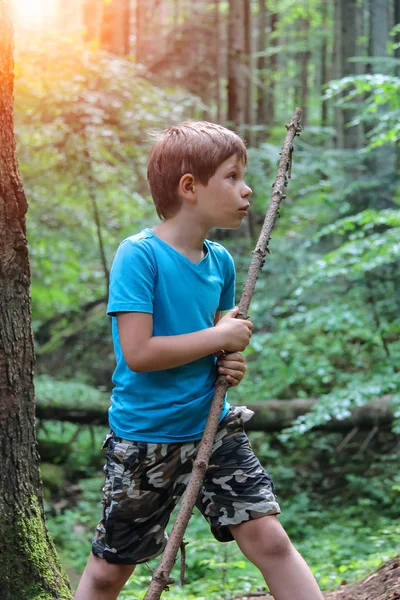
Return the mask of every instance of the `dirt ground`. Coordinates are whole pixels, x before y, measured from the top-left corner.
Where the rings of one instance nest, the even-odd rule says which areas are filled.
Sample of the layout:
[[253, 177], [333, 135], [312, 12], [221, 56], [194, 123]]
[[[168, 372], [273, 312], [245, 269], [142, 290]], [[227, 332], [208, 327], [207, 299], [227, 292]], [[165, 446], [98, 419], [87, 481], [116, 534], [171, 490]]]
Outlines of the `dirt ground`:
[[[343, 585], [338, 590], [324, 593], [325, 600], [400, 600], [400, 555], [379, 569], [375, 572], [359, 582], [349, 585]], [[256, 594], [237, 597], [235, 600], [273, 600], [271, 595]]]

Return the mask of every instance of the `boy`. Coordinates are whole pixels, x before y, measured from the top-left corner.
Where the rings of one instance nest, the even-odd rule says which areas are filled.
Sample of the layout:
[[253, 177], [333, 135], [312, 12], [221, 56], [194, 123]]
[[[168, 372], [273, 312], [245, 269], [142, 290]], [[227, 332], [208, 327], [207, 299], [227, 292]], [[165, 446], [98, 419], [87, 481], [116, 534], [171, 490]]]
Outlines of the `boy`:
[[[205, 122], [185, 122], [167, 129], [156, 141], [148, 160], [148, 181], [161, 224], [125, 239], [117, 250], [110, 277], [110, 292], [107, 313], [112, 316], [113, 339], [117, 363], [113, 378], [115, 384], [109, 416], [111, 430], [104, 442], [107, 458], [102, 517], [97, 527], [90, 556], [76, 594], [76, 600], [114, 600], [137, 564], [158, 556], [165, 547], [165, 530], [171, 512], [184, 491], [212, 400], [217, 372], [224, 374], [231, 385], [237, 385], [245, 375], [245, 361], [240, 353], [249, 343], [253, 326], [249, 320], [235, 319], [238, 309], [234, 308], [235, 272], [231, 256], [221, 245], [205, 239], [208, 231], [214, 227], [237, 229], [247, 214], [251, 192], [243, 179], [248, 157], [243, 141], [234, 133], [218, 125]], [[321, 600], [322, 595], [307, 565], [292, 545], [276, 516], [280, 512], [272, 482], [251, 450], [242, 426], [250, 412], [245, 408], [231, 408], [226, 399], [208, 470], [196, 505], [208, 521], [217, 541], [236, 541], [243, 553], [260, 569], [276, 600]]]

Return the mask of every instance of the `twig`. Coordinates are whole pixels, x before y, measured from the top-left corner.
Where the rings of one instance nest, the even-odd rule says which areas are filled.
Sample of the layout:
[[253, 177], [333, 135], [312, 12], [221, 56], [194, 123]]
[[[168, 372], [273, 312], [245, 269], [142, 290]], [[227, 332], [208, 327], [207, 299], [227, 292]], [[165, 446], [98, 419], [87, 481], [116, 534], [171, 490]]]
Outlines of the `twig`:
[[[204, 433], [193, 468], [191, 478], [184, 493], [180, 509], [162, 557], [143, 600], [158, 600], [164, 590], [174, 563], [201, 486], [208, 464], [217, 430], [226, 392], [229, 386], [224, 375], [217, 378], [215, 391]], [[259, 274], [264, 263], [270, 237], [279, 209], [280, 204], [284, 196], [284, 189], [288, 182], [288, 173], [290, 173], [294, 138], [301, 133], [300, 121], [302, 110], [296, 107], [290, 124], [286, 125], [287, 131], [278, 166], [277, 176], [274, 183], [269, 206], [265, 217], [263, 226], [251, 261], [247, 277], [239, 304], [238, 318], [247, 318], [247, 314]]]
[[359, 430], [358, 427], [354, 427], [345, 437], [339, 445], [337, 446], [336, 451], [339, 454], [345, 447]]
[[379, 427], [375, 425], [368, 434], [358, 452], [357, 451], [357, 455], [362, 454], [378, 431], [379, 431]]

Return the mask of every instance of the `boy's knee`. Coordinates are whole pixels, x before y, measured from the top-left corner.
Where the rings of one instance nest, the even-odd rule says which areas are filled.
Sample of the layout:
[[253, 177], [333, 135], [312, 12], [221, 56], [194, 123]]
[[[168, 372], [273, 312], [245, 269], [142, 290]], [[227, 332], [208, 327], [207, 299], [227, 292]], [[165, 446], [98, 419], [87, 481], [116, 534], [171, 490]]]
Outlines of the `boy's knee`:
[[232, 533], [244, 553], [253, 561], [257, 556], [258, 560], [283, 558], [292, 551], [292, 545], [290, 539], [279, 521], [275, 516], [266, 516], [242, 524], [231, 528]]
[[275, 558], [284, 557], [291, 552], [292, 545], [290, 540], [283, 528], [279, 530], [274, 530], [269, 537], [266, 535], [262, 538], [261, 543], [261, 551], [263, 555], [267, 558]]
[[107, 590], [122, 587], [125, 583], [132, 573], [135, 567], [134, 565], [122, 565], [109, 563], [105, 560], [92, 555], [90, 565], [91, 576], [95, 587], [99, 590]]

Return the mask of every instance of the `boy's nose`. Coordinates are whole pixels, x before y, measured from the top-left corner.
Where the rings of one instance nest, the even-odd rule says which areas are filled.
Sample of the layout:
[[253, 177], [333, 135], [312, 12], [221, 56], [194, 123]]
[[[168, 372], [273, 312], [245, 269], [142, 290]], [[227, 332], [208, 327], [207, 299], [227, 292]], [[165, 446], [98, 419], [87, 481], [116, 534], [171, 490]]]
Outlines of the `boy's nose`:
[[242, 197], [246, 198], [252, 195], [252, 189], [246, 184], [244, 184], [244, 187], [242, 193]]

